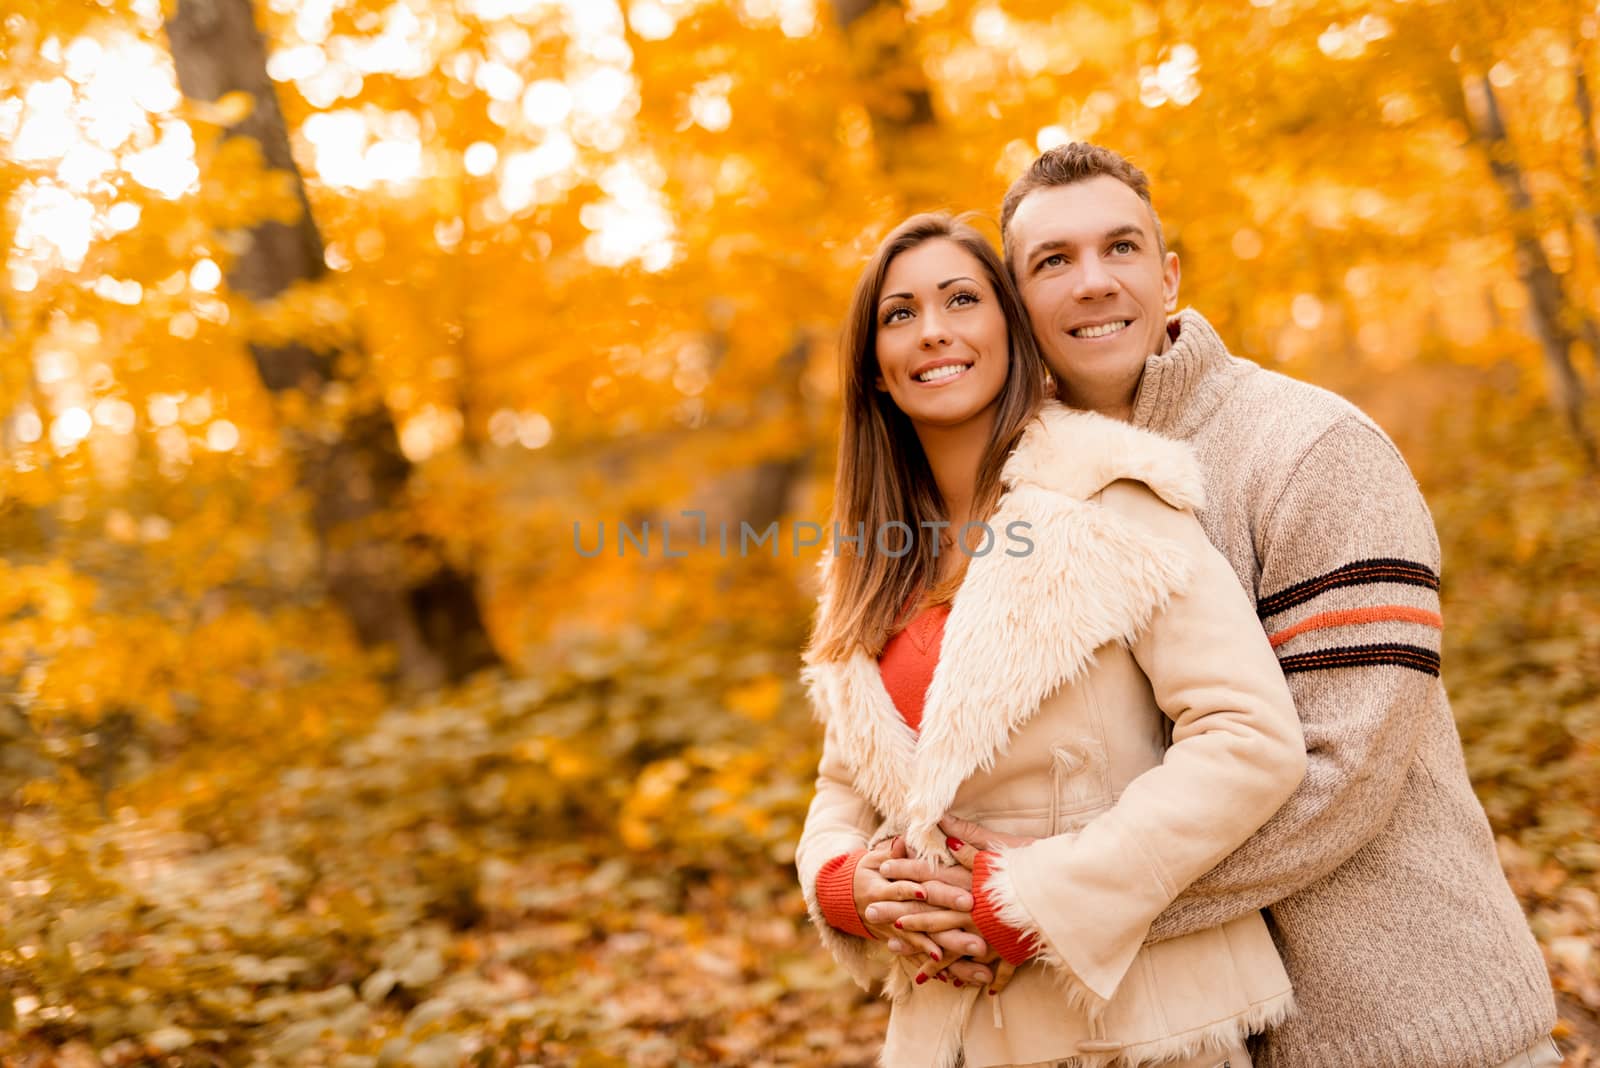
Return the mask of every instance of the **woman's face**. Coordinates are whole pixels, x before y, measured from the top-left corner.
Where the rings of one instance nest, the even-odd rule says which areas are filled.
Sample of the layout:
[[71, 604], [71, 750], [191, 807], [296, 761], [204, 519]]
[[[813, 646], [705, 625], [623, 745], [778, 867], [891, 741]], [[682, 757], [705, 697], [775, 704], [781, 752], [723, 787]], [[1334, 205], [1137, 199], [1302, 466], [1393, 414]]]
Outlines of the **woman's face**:
[[951, 428], [993, 412], [1008, 374], [1008, 331], [1005, 317], [983, 264], [956, 241], [936, 237], [898, 255], [889, 266], [877, 307], [876, 388], [886, 392], [914, 423]]

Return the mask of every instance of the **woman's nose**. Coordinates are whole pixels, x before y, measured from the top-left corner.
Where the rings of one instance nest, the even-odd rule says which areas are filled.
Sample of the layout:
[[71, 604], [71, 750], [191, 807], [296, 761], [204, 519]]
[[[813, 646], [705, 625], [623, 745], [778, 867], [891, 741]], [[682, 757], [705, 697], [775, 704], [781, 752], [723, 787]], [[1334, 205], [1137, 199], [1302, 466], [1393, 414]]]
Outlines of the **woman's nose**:
[[951, 344], [951, 337], [941, 317], [931, 315], [924, 318], [920, 344], [925, 350]]

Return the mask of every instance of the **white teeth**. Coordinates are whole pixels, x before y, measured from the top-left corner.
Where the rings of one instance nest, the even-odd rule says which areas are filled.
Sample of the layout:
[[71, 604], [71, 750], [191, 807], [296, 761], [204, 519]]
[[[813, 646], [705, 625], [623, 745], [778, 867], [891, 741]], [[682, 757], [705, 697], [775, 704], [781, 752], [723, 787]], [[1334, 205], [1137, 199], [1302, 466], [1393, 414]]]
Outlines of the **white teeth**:
[[1128, 320], [1121, 320], [1095, 326], [1083, 327], [1070, 331], [1075, 337], [1088, 339], [1102, 337], [1120, 331], [1130, 324]]
[[917, 380], [924, 383], [936, 381], [955, 376], [967, 370], [969, 365], [958, 365], [947, 365], [936, 368], [917, 376]]

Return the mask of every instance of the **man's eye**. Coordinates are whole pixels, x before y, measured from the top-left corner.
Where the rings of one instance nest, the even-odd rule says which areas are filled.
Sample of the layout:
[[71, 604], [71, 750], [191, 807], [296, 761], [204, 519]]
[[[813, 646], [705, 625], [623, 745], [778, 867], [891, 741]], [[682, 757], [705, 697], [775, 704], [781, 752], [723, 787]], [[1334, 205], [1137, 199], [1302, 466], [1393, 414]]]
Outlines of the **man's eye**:
[[1041, 268], [1058, 266], [1062, 265], [1066, 262], [1064, 255], [1058, 253], [1047, 256], [1037, 265]]
[[1123, 240], [1115, 243], [1112, 247], [1114, 251], [1124, 254], [1130, 253], [1135, 250], [1135, 245], [1130, 241]]

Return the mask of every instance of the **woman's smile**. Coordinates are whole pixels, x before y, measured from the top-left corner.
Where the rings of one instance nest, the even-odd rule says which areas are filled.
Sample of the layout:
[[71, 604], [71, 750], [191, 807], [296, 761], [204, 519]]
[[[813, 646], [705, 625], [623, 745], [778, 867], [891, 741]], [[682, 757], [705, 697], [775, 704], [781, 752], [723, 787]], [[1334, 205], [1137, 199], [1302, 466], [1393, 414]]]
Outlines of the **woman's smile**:
[[955, 360], [946, 360], [932, 362], [923, 369], [913, 372], [912, 378], [920, 384], [931, 386], [940, 386], [948, 384], [961, 377], [974, 365], [971, 361]]

